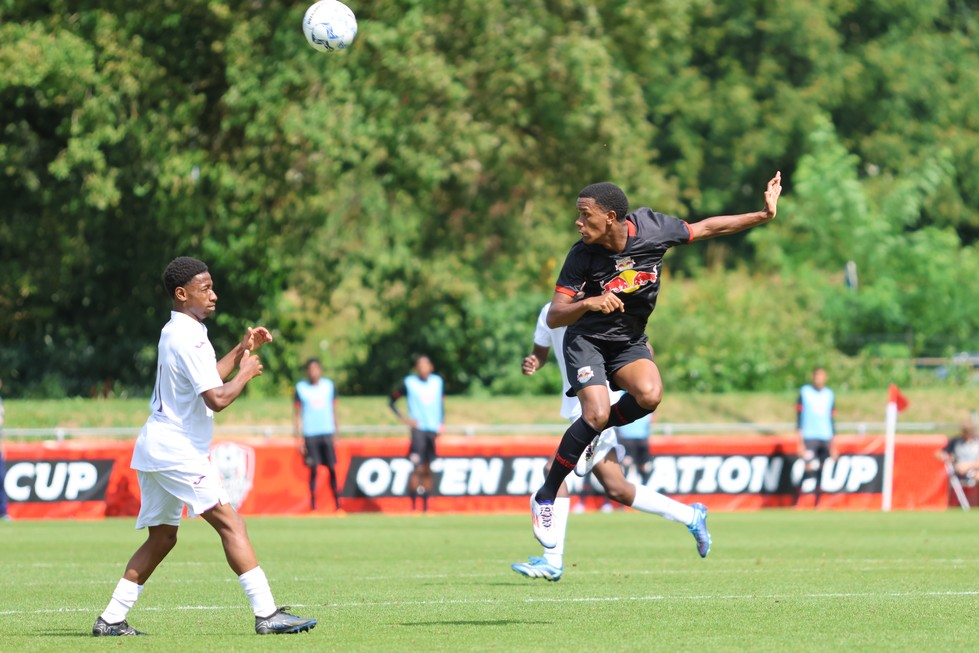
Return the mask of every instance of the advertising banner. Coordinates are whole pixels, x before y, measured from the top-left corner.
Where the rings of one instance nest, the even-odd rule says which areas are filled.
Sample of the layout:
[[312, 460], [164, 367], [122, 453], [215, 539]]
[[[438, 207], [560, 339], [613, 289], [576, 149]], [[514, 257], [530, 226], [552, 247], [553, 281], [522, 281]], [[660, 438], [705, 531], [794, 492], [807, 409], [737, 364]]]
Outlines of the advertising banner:
[[[880, 510], [883, 479], [883, 436], [837, 436], [840, 455], [817, 470], [806, 470], [806, 462], [796, 457], [796, 436], [716, 436], [651, 437], [653, 459], [647, 469], [626, 468], [626, 478], [687, 503], [702, 501], [713, 510], [753, 510], [768, 507]], [[6, 444], [7, 474], [4, 482], [13, 518], [94, 518], [136, 515], [140, 504], [136, 474], [129, 467], [133, 441], [68, 441]], [[432, 512], [493, 511], [525, 511], [529, 494], [542, 484], [545, 464], [558, 443], [555, 437], [443, 437], [438, 440], [438, 458], [433, 464], [434, 486], [428, 506]], [[291, 439], [241, 438], [215, 441], [210, 453], [235, 506], [244, 514], [301, 514], [309, 512], [308, 471]], [[411, 509], [408, 488], [412, 465], [406, 458], [408, 438], [349, 439], [337, 439], [337, 471], [342, 507], [347, 511], [405, 512]], [[946, 443], [944, 436], [912, 435], [898, 438], [895, 457], [894, 510], [943, 509], [948, 505], [947, 476], [934, 453]], [[572, 474], [568, 480], [571, 492], [596, 509], [604, 500], [595, 478], [580, 479]], [[325, 470], [320, 470], [318, 506], [332, 506]]]

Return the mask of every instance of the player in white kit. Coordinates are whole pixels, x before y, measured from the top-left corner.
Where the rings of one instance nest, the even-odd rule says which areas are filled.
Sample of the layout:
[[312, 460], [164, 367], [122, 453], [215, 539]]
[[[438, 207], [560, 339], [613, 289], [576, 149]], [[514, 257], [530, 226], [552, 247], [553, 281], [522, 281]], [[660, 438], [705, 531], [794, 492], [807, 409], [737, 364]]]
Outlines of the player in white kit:
[[[145, 634], [128, 625], [126, 618], [150, 576], [175, 545], [184, 505], [191, 517], [201, 515], [220, 535], [226, 558], [251, 603], [258, 635], [309, 631], [317, 620], [298, 618], [275, 605], [266, 577], [258, 562], [241, 516], [236, 512], [208, 455], [213, 434], [213, 415], [233, 403], [251, 379], [262, 374], [262, 364], [253, 352], [273, 338], [265, 327], [249, 328], [243, 340], [218, 362], [202, 322], [215, 311], [217, 299], [206, 264], [190, 257], [177, 257], [166, 268], [163, 279], [172, 303], [171, 319], [163, 328], [159, 342], [156, 384], [150, 404], [151, 414], [136, 440], [131, 466], [137, 473], [142, 501], [135, 528], [149, 528], [146, 542], [134, 553], [106, 608], [93, 625], [94, 636], [124, 636]], [[237, 374], [227, 382], [223, 381], [237, 369]]]
[[[579, 459], [574, 471], [576, 475], [583, 477], [590, 471], [595, 474], [610, 499], [640, 511], [658, 515], [689, 526], [695, 522], [695, 511], [693, 507], [676, 501], [642, 485], [635, 485], [626, 479], [619, 463], [624, 457], [624, 448], [618, 442], [614, 429], [609, 428], [596, 437]], [[550, 302], [541, 309], [535, 330], [533, 353], [524, 359], [521, 371], [530, 376], [546, 363], [549, 351], [553, 349], [562, 374], [563, 384], [561, 416], [571, 421], [578, 419], [582, 413], [577, 397], [566, 395], [570, 385], [567, 377], [563, 352], [563, 341], [566, 327], [552, 328], [547, 326], [546, 319]], [[567, 486], [563, 484], [553, 505], [552, 523], [558, 544], [553, 548], [544, 548], [543, 557], [530, 556], [528, 562], [510, 565], [515, 572], [531, 578], [543, 578], [549, 581], [558, 581], [563, 574], [563, 553], [570, 503]], [[614, 402], [618, 394], [609, 389], [610, 401]], [[615, 456], [609, 456], [614, 450]]]

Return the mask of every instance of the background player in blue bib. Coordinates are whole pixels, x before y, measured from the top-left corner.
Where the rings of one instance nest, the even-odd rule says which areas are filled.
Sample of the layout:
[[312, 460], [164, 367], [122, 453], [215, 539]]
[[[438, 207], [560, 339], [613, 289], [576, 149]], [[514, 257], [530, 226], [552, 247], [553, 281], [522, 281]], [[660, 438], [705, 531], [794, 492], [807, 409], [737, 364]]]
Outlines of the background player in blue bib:
[[[434, 373], [434, 367], [429, 357], [425, 355], [418, 355], [414, 363], [415, 373], [406, 376], [400, 386], [392, 392], [389, 404], [391, 409], [403, 423], [411, 428], [411, 440], [408, 458], [415, 466], [409, 480], [409, 490], [413, 510], [417, 508], [417, 498], [421, 498], [423, 512], [428, 510], [428, 497], [432, 490], [433, 480], [430, 466], [436, 455], [435, 440], [444, 420], [444, 385], [442, 377]], [[398, 409], [396, 402], [402, 396], [406, 397], [409, 416], [405, 417]]]
[[334, 383], [329, 379], [322, 376], [322, 366], [318, 359], [310, 358], [305, 365], [307, 379], [296, 383], [294, 399], [294, 431], [299, 443], [299, 449], [309, 470], [310, 510], [316, 510], [316, 485], [318, 469], [321, 465], [327, 468], [336, 511], [340, 511], [336, 474], [336, 458], [334, 438], [338, 431], [336, 412], [336, 395]]
[[[805, 472], [800, 480], [799, 491], [808, 491], [808, 485], [814, 485], [814, 505], [818, 505], [821, 486], [821, 471], [827, 459], [838, 457], [833, 439], [835, 434], [835, 394], [826, 384], [828, 380], [827, 370], [819, 366], [813, 370], [811, 383], [802, 386], [797, 402], [797, 425], [800, 439], [799, 446], [799, 454], [806, 462]], [[807, 477], [814, 477], [814, 481], [807, 482]]]

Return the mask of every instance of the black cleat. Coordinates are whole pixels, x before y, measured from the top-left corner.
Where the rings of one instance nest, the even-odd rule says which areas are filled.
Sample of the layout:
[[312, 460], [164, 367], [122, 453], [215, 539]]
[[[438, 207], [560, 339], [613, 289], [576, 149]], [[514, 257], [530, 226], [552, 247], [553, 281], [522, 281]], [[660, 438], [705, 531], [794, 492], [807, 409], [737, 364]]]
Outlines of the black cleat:
[[286, 612], [290, 607], [280, 607], [276, 612], [267, 617], [256, 617], [256, 623], [255, 627], [256, 633], [261, 635], [268, 634], [289, 634], [303, 632], [311, 630], [317, 624], [317, 620], [313, 619], [305, 619], [290, 614]]
[[137, 630], [132, 627], [124, 620], [120, 622], [111, 624], [106, 622], [100, 615], [93, 626], [92, 632], [93, 636], [127, 636], [146, 635], [146, 633]]

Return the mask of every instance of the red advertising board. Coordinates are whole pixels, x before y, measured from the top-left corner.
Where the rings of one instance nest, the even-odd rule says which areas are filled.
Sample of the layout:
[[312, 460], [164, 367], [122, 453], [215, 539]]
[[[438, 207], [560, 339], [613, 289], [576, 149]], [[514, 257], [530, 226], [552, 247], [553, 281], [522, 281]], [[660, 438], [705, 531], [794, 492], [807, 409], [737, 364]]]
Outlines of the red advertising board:
[[[752, 510], [767, 507], [812, 507], [815, 480], [802, 480], [803, 463], [796, 458], [796, 436], [677, 436], [651, 438], [654, 460], [650, 471], [626, 470], [628, 479], [688, 503], [701, 500], [715, 510]], [[6, 444], [7, 472], [4, 484], [13, 518], [96, 518], [135, 515], [140, 504], [136, 475], [129, 467], [133, 441], [68, 441]], [[433, 512], [488, 511], [524, 511], [529, 493], [543, 481], [543, 465], [558, 443], [555, 437], [441, 437], [438, 443], [439, 458], [432, 464], [436, 483], [428, 505]], [[308, 512], [308, 473], [291, 439], [242, 438], [215, 441], [211, 454], [235, 503], [244, 514], [296, 514]], [[338, 476], [342, 505], [346, 511], [404, 512], [411, 508], [406, 489], [412, 464], [405, 458], [408, 439], [341, 439], [337, 440]], [[881, 503], [884, 440], [882, 436], [838, 436], [839, 458], [826, 464], [819, 474], [821, 509], [878, 510]], [[934, 453], [946, 443], [944, 436], [914, 435], [897, 438], [893, 508], [900, 510], [947, 508], [947, 478]], [[576, 492], [583, 481], [571, 475], [572, 492]], [[332, 505], [325, 495], [318, 504]], [[592, 500], [596, 508], [602, 500], [596, 495]]]

